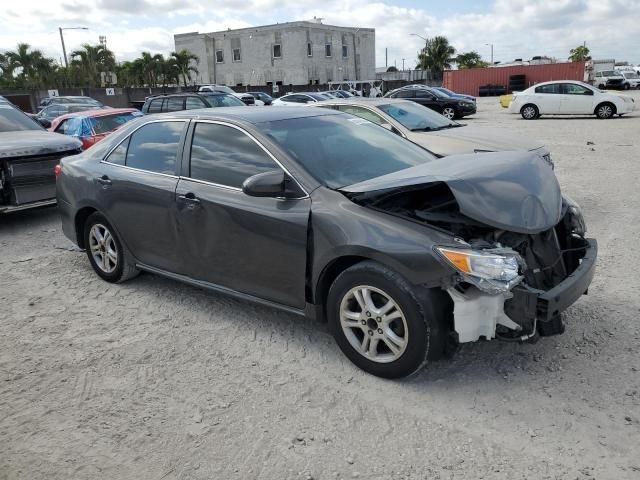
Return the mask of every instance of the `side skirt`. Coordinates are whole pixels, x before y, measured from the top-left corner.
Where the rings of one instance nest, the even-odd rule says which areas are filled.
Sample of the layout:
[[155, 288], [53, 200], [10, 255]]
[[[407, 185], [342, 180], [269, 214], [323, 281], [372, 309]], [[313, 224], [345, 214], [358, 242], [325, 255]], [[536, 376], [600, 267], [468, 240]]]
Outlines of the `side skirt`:
[[222, 286], [204, 281], [193, 279], [187, 276], [170, 272], [154, 267], [139, 263], [136, 263], [136, 267], [147, 272], [160, 275], [183, 283], [228, 295], [236, 298], [273, 308], [293, 314], [308, 317], [308, 308], [303, 309], [299, 309], [267, 300]]

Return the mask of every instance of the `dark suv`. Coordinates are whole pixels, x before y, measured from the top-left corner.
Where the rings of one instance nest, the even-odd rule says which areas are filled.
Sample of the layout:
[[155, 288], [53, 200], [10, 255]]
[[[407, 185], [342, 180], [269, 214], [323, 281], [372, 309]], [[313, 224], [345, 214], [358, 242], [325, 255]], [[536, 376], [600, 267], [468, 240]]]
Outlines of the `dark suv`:
[[243, 102], [235, 96], [223, 93], [213, 92], [209, 93], [183, 93], [159, 95], [147, 97], [144, 104], [141, 109], [144, 114], [174, 112], [185, 110], [220, 107], [245, 106]]

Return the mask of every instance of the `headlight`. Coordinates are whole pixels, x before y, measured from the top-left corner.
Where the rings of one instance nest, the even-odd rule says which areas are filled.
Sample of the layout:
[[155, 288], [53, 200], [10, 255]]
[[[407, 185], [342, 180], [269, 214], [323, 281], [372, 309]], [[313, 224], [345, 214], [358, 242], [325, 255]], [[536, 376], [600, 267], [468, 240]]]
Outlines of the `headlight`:
[[468, 249], [457, 249], [446, 247], [436, 247], [437, 251], [447, 263], [461, 273], [464, 279], [486, 292], [494, 294], [508, 291], [521, 281], [523, 277], [519, 275], [520, 266], [525, 263], [515, 251], [505, 248], [484, 251]]
[[567, 206], [567, 211], [569, 215], [571, 232], [583, 236], [586, 232], [586, 225], [582, 211], [580, 207], [570, 196], [564, 194], [563, 199]]

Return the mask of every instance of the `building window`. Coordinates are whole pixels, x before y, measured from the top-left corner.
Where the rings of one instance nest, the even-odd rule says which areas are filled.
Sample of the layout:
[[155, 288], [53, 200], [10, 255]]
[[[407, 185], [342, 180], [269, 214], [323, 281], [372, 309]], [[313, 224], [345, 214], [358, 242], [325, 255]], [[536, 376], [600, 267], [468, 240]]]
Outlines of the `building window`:
[[216, 63], [223, 63], [224, 61], [224, 55], [223, 50], [216, 50], [215, 54], [216, 58]]
[[281, 58], [281, 45], [279, 44], [274, 44], [272, 50], [273, 58]]
[[328, 57], [332, 57], [332, 45], [330, 44], [326, 44], [325, 47], [325, 56]]
[[238, 62], [241, 61], [241, 53], [240, 48], [234, 48], [233, 51], [233, 60], [234, 62]]
[[348, 56], [348, 49], [347, 45], [342, 45], [342, 56], [343, 58], [347, 58]]
[[313, 52], [312, 51], [312, 45], [309, 41], [309, 43], [307, 43], [307, 55], [308, 57], [312, 57]]

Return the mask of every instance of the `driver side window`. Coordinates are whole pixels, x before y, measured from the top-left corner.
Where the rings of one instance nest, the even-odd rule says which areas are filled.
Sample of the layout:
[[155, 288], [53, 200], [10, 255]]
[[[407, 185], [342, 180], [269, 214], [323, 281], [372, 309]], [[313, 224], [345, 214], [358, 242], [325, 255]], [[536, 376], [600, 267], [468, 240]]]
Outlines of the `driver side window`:
[[193, 135], [190, 158], [190, 177], [223, 186], [241, 188], [244, 181], [251, 176], [281, 168], [255, 141], [242, 131], [235, 128], [223, 125], [207, 123], [197, 123]]

